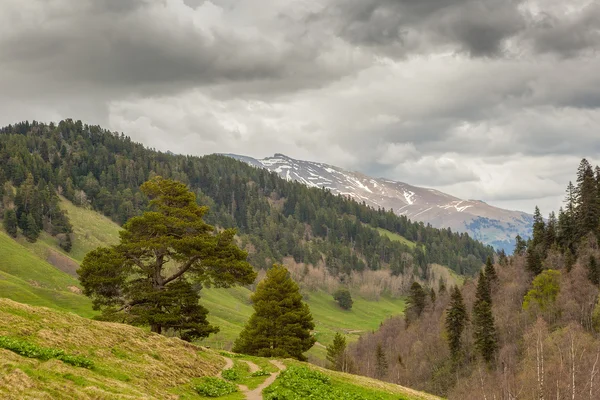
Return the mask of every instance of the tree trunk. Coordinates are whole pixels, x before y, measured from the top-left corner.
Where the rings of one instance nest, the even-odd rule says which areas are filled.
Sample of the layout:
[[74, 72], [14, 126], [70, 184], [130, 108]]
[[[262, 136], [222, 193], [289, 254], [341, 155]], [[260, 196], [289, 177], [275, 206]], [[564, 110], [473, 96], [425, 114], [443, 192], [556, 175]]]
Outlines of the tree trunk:
[[151, 324], [150, 326], [151, 328], [151, 332], [161, 334], [162, 332], [162, 326], [159, 324]]

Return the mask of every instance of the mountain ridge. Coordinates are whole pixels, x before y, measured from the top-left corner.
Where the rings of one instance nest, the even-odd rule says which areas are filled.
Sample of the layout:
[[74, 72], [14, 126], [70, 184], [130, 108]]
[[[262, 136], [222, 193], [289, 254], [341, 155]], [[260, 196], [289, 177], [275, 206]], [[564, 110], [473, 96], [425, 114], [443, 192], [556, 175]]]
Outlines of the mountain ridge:
[[232, 154], [221, 154], [244, 162], [255, 167], [267, 169], [290, 181], [297, 181], [309, 187], [319, 187], [329, 189], [332, 193], [346, 196], [375, 208], [391, 209], [397, 214], [406, 216], [412, 220], [428, 223], [437, 228], [450, 228], [458, 232], [465, 232], [474, 238], [510, 253], [514, 246], [514, 237], [518, 234], [525, 238], [530, 236], [533, 219], [530, 214], [520, 211], [502, 209], [488, 204], [482, 200], [464, 200], [436, 189], [420, 187], [384, 178], [375, 178], [359, 172], [349, 171], [329, 164], [295, 159], [276, 152], [273, 157], [258, 159], [248, 156]]

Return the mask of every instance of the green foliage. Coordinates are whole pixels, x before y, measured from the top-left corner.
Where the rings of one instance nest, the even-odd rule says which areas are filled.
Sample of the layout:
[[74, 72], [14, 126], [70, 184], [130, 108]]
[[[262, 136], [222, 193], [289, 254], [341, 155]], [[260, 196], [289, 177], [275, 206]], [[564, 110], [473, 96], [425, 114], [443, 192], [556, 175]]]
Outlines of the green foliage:
[[523, 309], [528, 310], [534, 303], [543, 312], [553, 306], [560, 291], [560, 271], [554, 270], [545, 270], [532, 281], [532, 289], [529, 290], [524, 299], [523, 305]]
[[453, 360], [457, 361], [461, 350], [461, 336], [468, 320], [468, 316], [465, 304], [464, 303], [461, 291], [456, 285], [452, 290], [450, 303], [445, 318], [445, 326], [447, 334], [449, 347]]
[[498, 347], [496, 330], [494, 317], [492, 311], [492, 301], [488, 279], [482, 271], [479, 278], [476, 293], [476, 298], [473, 310], [473, 328], [474, 344], [477, 351], [488, 364], [494, 360]]
[[343, 289], [338, 289], [334, 294], [333, 296], [340, 306], [342, 308], [346, 310], [350, 310], [352, 307], [353, 302], [350, 291], [345, 288], [341, 288]]
[[421, 285], [417, 282], [413, 282], [410, 289], [409, 296], [407, 300], [407, 306], [406, 310], [407, 318], [418, 318], [422, 313], [426, 305], [427, 294]]
[[92, 361], [85, 357], [77, 355], [69, 355], [62, 350], [38, 346], [32, 343], [18, 339], [5, 336], [0, 336], [0, 347], [14, 352], [25, 357], [38, 359], [45, 361], [52, 359], [58, 359], [70, 365], [90, 369], [94, 367], [94, 363]]
[[201, 383], [195, 386], [195, 390], [196, 390], [198, 394], [208, 397], [219, 397], [227, 395], [239, 391], [236, 385], [218, 378], [214, 377], [203, 377]]
[[600, 283], [600, 266], [597, 261], [595, 256], [593, 254], [588, 257], [590, 258], [589, 259], [587, 264], [588, 270], [588, 277], [591, 282], [595, 285], [599, 285]]
[[484, 271], [491, 289], [492, 287], [497, 285], [499, 280], [493, 264], [492, 259], [491, 257], [487, 257], [486, 263]]
[[[325, 400], [375, 400], [387, 398], [374, 392], [368, 393], [361, 393], [357, 388], [350, 385], [335, 385], [329, 377], [319, 372], [306, 367], [291, 366], [280, 374], [275, 383], [263, 390], [263, 398], [266, 400], [302, 400], [310, 398]], [[390, 397], [388, 398], [398, 398], [399, 396]]]
[[11, 237], [16, 238], [18, 230], [18, 222], [16, 212], [12, 209], [8, 209], [4, 211], [3, 225], [5, 230]]
[[230, 381], [238, 381], [240, 380], [240, 376], [239, 372], [235, 369], [233, 368], [229, 368], [231, 369], [226, 369], [222, 371], [222, 377], [227, 380]]
[[267, 273], [266, 277], [258, 285], [256, 291], [251, 297], [255, 312], [250, 318], [234, 345], [233, 351], [240, 353], [265, 357], [292, 357], [303, 361], [307, 358], [302, 354], [313, 346], [316, 340], [310, 333], [314, 326], [309, 307], [302, 300], [298, 285], [292, 280], [286, 268], [280, 265], [274, 265]]
[[327, 353], [326, 359], [329, 363], [328, 368], [340, 371], [345, 371], [344, 367], [346, 347], [347, 343], [345, 337], [339, 333], [336, 333], [333, 342], [326, 347]]
[[[234, 231], [228, 230], [218, 233], [201, 219], [208, 208], [196, 205], [195, 196], [182, 183], [156, 177], [142, 185], [142, 191], [150, 200], [150, 210], [140, 216], [131, 218], [124, 226], [120, 234], [121, 239], [119, 245], [98, 248], [85, 256], [78, 273], [86, 295], [92, 298], [95, 308], [102, 310], [104, 319], [121, 321], [137, 325], [150, 325], [152, 332], [161, 333], [163, 329], [174, 329], [185, 340], [205, 337], [218, 330], [206, 321], [207, 310], [198, 303], [199, 297], [191, 282], [226, 287], [237, 283], [246, 284], [252, 283], [256, 275], [251, 266], [245, 261], [247, 254], [236, 246], [233, 241]], [[167, 271], [167, 262], [169, 267], [173, 272]]]
[[387, 359], [382, 347], [381, 343], [377, 344], [375, 357], [376, 361], [375, 367], [375, 371], [377, 378], [382, 379], [387, 373], [388, 368], [388, 364]]
[[[309, 188], [295, 182], [288, 182], [264, 170], [253, 168], [241, 162], [222, 156], [195, 157], [170, 155], [148, 149], [124, 136], [71, 120], [64, 120], [55, 125], [25, 122], [0, 128], [0, 159], [8, 160], [4, 169], [7, 180], [18, 188], [17, 215], [33, 212], [36, 224], [53, 235], [69, 232], [68, 218], [56, 207], [58, 191], [72, 202], [99, 211], [121, 224], [145, 211], [149, 200], [139, 188], [143, 182], [156, 175], [186, 183], [196, 193], [199, 203], [210, 206], [211, 214], [206, 216], [207, 223], [226, 228], [237, 228], [244, 242], [255, 249], [248, 259], [255, 267], [264, 268], [290, 255], [298, 262], [313, 264], [323, 261], [332, 274], [348, 273], [353, 270], [376, 269], [388, 264], [396, 273], [417, 267], [424, 271], [428, 262], [446, 265], [460, 273], [474, 273], [493, 249], [465, 236], [446, 229], [439, 230], [397, 215], [390, 211], [376, 210], [324, 190]], [[305, 240], [305, 225], [311, 225], [313, 236]], [[391, 233], [381, 235], [377, 228]]]

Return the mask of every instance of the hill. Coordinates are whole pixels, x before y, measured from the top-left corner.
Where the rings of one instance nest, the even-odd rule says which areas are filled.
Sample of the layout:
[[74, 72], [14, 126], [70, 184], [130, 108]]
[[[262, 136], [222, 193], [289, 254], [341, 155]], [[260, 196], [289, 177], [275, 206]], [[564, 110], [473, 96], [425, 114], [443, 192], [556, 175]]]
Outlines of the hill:
[[[493, 255], [493, 249], [465, 235], [412, 222], [407, 217], [373, 208], [322, 189], [310, 188], [298, 183], [286, 181], [275, 174], [223, 156], [192, 157], [161, 153], [133, 142], [125, 136], [84, 124], [80, 121], [65, 120], [55, 124], [30, 123], [26, 122], [0, 128], [0, 190], [2, 197], [2, 217], [8, 209], [10, 220], [18, 222], [18, 228], [34, 242], [42, 230], [59, 239], [63, 249], [69, 250], [69, 238], [72, 231], [68, 218], [57, 206], [59, 194], [79, 206], [89, 206], [120, 224], [143, 211], [148, 201], [138, 188], [143, 182], [156, 175], [185, 182], [195, 192], [200, 202], [210, 207], [207, 222], [220, 227], [237, 229], [241, 245], [248, 250], [251, 263], [261, 270], [290, 256], [296, 262], [314, 266], [321, 265], [341, 279], [355, 271], [388, 269], [408, 277], [427, 279], [429, 275], [428, 264], [435, 263], [446, 266], [461, 274], [471, 274], [477, 271], [488, 256]], [[379, 232], [378, 227], [406, 238], [406, 242], [394, 240]]]
[[[250, 365], [270, 371], [274, 370], [267, 360], [233, 355], [224, 357], [214, 351], [179, 340], [151, 333], [145, 330], [121, 324], [93, 321], [68, 313], [21, 304], [7, 299], [0, 299], [0, 397], [7, 399], [33, 399], [44, 398], [67, 399], [140, 399], [144, 398], [177, 399], [204, 399], [195, 389], [206, 381], [203, 377], [216, 376], [228, 363], [238, 372], [242, 383], [252, 388], [267, 380], [267, 376], [251, 378], [246, 368]], [[322, 386], [325, 378], [331, 390], [340, 390], [347, 395], [358, 395], [357, 399], [402, 399], [406, 400], [433, 399], [437, 397], [379, 381], [320, 369], [307, 364], [284, 360], [286, 366], [313, 372]], [[291, 374], [281, 374], [275, 382], [274, 391], [296, 378]], [[233, 399], [245, 399], [244, 393], [239, 392], [222, 398]], [[242, 368], [241, 361], [251, 363]]]
[[482, 201], [461, 199], [433, 189], [418, 187], [406, 183], [380, 178], [376, 178], [327, 164], [294, 159], [281, 154], [261, 159], [256, 159], [246, 156], [228, 155], [252, 165], [275, 172], [285, 179], [299, 182], [309, 187], [325, 188], [336, 194], [343, 195], [376, 208], [393, 209], [397, 214], [405, 216], [413, 220], [428, 223], [437, 228], [450, 228], [454, 231], [469, 233], [472, 237], [496, 248], [511, 252], [514, 247], [514, 238], [517, 234], [525, 238], [531, 237], [532, 215], [523, 212], [507, 210], [491, 206]]

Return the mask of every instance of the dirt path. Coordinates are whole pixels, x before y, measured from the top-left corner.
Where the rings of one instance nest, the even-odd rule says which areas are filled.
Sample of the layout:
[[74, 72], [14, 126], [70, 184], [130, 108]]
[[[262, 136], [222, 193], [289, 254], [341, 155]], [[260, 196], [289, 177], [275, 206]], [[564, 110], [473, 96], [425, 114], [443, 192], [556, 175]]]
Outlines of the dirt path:
[[286, 369], [285, 365], [279, 361], [275, 360], [270, 360], [270, 362], [278, 368], [279, 372], [273, 373], [260, 385], [254, 390], [245, 392], [246, 400], [262, 400], [262, 393], [263, 389], [267, 387], [273, 383], [278, 376], [281, 371]]
[[240, 360], [245, 363], [249, 366], [249, 370], [250, 374], [251, 374], [260, 370], [259, 366], [254, 363], [250, 361], [244, 360]]
[[226, 363], [225, 365], [218, 374], [217, 376], [220, 378], [222, 378], [222, 374], [223, 370], [230, 369], [234, 366], [234, 365], [233, 361], [229, 358], [224, 356], [222, 356]]

